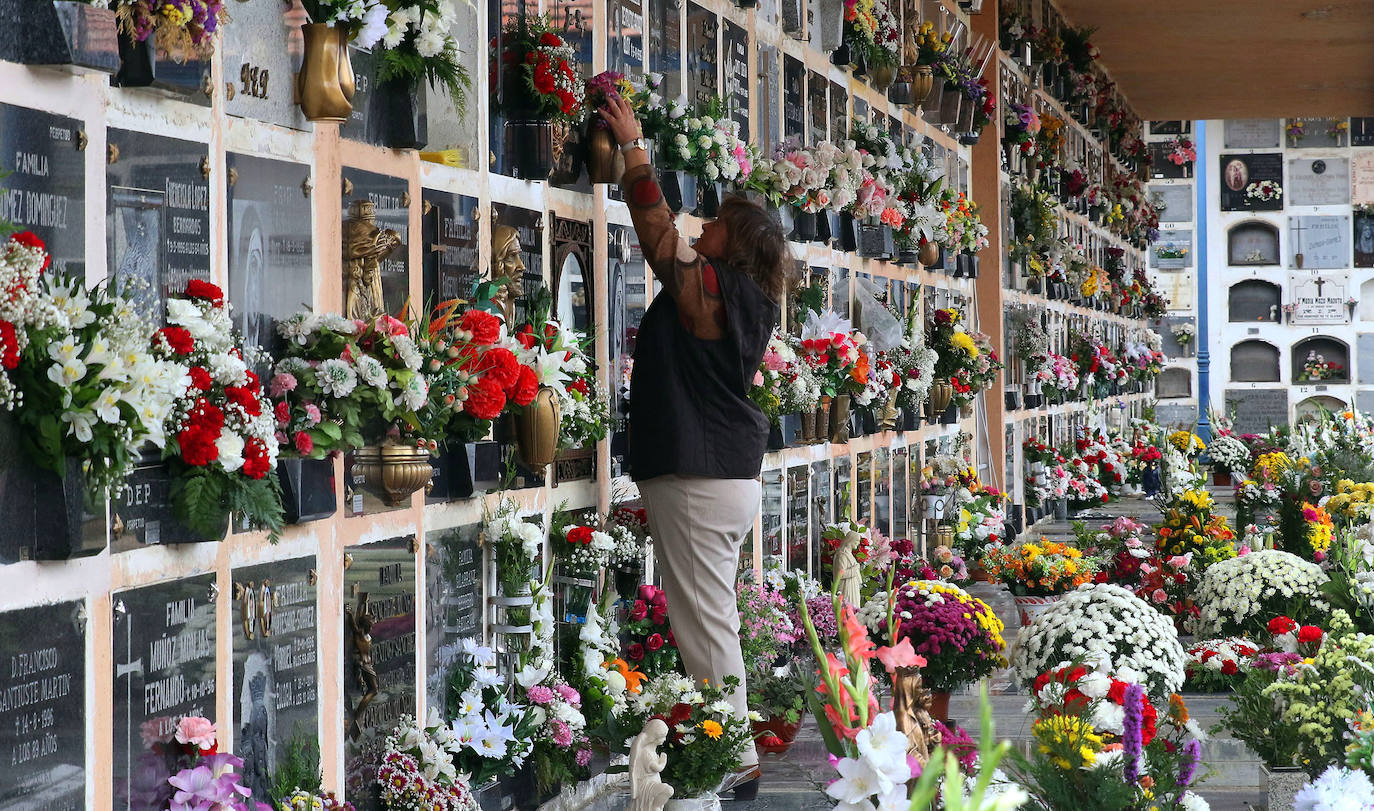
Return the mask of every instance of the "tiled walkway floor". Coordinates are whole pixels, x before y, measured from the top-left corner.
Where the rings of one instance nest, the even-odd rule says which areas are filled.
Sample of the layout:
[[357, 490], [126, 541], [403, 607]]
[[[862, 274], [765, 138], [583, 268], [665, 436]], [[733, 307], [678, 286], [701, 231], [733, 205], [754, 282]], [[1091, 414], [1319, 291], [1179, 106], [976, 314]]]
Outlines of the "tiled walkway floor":
[[[736, 811], [779, 811], [783, 809], [823, 809], [833, 807], [822, 788], [834, 775], [813, 719], [807, 719], [795, 745], [783, 756], [763, 756], [764, 780], [755, 801], [726, 803]], [[1259, 790], [1259, 763], [1242, 744], [1223, 735], [1208, 740], [1203, 754], [1212, 771], [1200, 787], [1214, 811], [1240, 811], [1263, 808]], [[1029, 719], [1023, 711], [1024, 699], [1008, 674], [1002, 671], [989, 680], [997, 735], [1023, 742], [1029, 734]], [[1158, 512], [1151, 502], [1140, 499], [1124, 499], [1100, 509], [1105, 518], [1088, 520], [1088, 526], [1109, 522], [1118, 516], [1125, 515], [1149, 524], [1158, 519]], [[1206, 729], [1217, 721], [1217, 708], [1226, 702], [1224, 698], [1198, 696], [1187, 698], [1191, 712]], [[967, 720], [974, 735], [978, 714], [976, 690], [952, 698], [951, 715], [957, 720]], [[1033, 531], [1056, 540], [1071, 536], [1071, 522], [1042, 521]], [[1003, 598], [992, 605], [1008, 624], [1008, 642], [1013, 645], [1015, 618], [1005, 589], [996, 589]], [[1230, 512], [1230, 491], [1214, 493], [1225, 512]], [[980, 588], [984, 600], [994, 596]]]

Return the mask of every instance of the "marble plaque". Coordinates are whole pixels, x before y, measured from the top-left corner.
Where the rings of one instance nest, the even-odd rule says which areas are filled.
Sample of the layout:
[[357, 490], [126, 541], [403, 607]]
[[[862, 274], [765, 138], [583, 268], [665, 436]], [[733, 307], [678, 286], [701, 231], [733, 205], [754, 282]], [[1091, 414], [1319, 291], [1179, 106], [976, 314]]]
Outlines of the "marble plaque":
[[833, 140], [842, 140], [848, 137], [849, 128], [848, 95], [844, 85], [832, 81], [829, 93], [830, 110], [829, 108], [830, 130]]
[[1288, 397], [1287, 389], [1226, 389], [1224, 397], [1226, 410], [1233, 415], [1233, 428], [1238, 433], [1265, 433], [1271, 428], [1289, 424]]
[[1351, 250], [1352, 228], [1349, 216], [1300, 216], [1289, 218], [1289, 266], [1294, 268], [1325, 269], [1348, 268], [1351, 263]]
[[1351, 192], [1351, 202], [1357, 206], [1374, 204], [1374, 153], [1360, 151], [1353, 154], [1350, 160]]
[[629, 76], [637, 76], [644, 71], [645, 58], [644, 49], [645, 14], [643, 0], [607, 0], [607, 69]]
[[1345, 146], [1350, 122], [1344, 118], [1307, 118], [1301, 119], [1303, 126], [1303, 136], [1297, 140], [1289, 139], [1289, 146], [1296, 148], [1329, 148]]
[[173, 790], [166, 782], [175, 759], [169, 756], [177, 721], [188, 714], [214, 719], [217, 683], [215, 601], [216, 574], [210, 573], [113, 593], [113, 785], [114, 807], [123, 811], [142, 811], [169, 806]]
[[829, 81], [821, 74], [814, 71], [809, 71], [807, 85], [807, 103], [810, 110], [810, 133], [806, 143], [812, 144], [829, 138], [829, 119], [828, 115], [829, 105], [828, 99]]
[[31, 231], [44, 241], [56, 272], [69, 277], [80, 277], [85, 275], [85, 148], [87, 141], [83, 121], [8, 104], [0, 104], [0, 170], [4, 175], [0, 188], [0, 221], [11, 223], [18, 229]]
[[1353, 215], [1353, 252], [1354, 266], [1363, 268], [1374, 267], [1374, 213], [1357, 212]]
[[762, 487], [762, 498], [761, 517], [763, 544], [763, 554], [770, 556], [779, 556], [783, 555], [784, 491], [784, 476], [780, 469], [763, 470], [761, 477]]
[[746, 141], [750, 141], [750, 95], [751, 89], [749, 35], [745, 29], [727, 19], [723, 21], [722, 37], [724, 88], [723, 96], [728, 114], [740, 127], [740, 138]]
[[430, 307], [455, 298], [470, 299], [479, 280], [480, 252], [478, 246], [478, 226], [474, 216], [478, 202], [477, 198], [433, 189], [422, 189], [423, 287], [424, 300]]
[[1355, 390], [1355, 408], [1360, 411], [1366, 413], [1374, 412], [1374, 390], [1363, 388]]
[[448, 680], [464, 639], [479, 639], [481, 635], [483, 554], [479, 544], [480, 524], [471, 524], [427, 534], [426, 547], [426, 682], [429, 707], [445, 713]]
[[416, 714], [416, 563], [412, 537], [402, 537], [348, 548], [345, 560], [342, 668], [344, 677], [344, 713], [341, 721], [345, 736], [345, 796], [361, 811], [380, 811], [375, 776], [382, 746], [402, 715]]
[[1192, 266], [1194, 262], [1193, 251], [1193, 236], [1191, 230], [1169, 230], [1160, 232], [1159, 239], [1151, 245], [1151, 265], [1160, 269], [1177, 270]]
[[757, 46], [757, 62], [754, 74], [758, 89], [757, 94], [759, 110], [756, 127], [754, 131], [754, 139], [765, 155], [771, 155], [774, 146], [783, 139], [781, 109], [783, 80], [779, 70], [779, 56], [777, 48], [759, 42]]
[[523, 292], [516, 300], [516, 318], [521, 321], [527, 317], [529, 307], [545, 283], [544, 256], [544, 217], [542, 212], [497, 203], [493, 206], [495, 213], [494, 224], [506, 224], [518, 229], [521, 247], [520, 256], [523, 267], [522, 278]]
[[1171, 403], [1157, 403], [1155, 407], [1155, 422], [1162, 426], [1173, 429], [1191, 428], [1196, 425], [1198, 418], [1198, 408], [1196, 404]]
[[84, 601], [72, 601], [0, 612], [0, 807], [12, 811], [75, 811], [85, 807], [88, 776], [86, 765], [86, 617]]
[[228, 292], [236, 328], [242, 332], [246, 343], [267, 347], [275, 346], [277, 322], [313, 304], [312, 262], [313, 246], [309, 185], [312, 173], [309, 165], [229, 152], [226, 157], [228, 166], [227, 203], [229, 242]]
[[371, 51], [359, 49], [350, 45], [348, 50], [355, 77], [355, 93], [351, 100], [352, 110], [349, 118], [339, 126], [339, 137], [365, 142], [367, 134], [369, 102], [372, 95], [375, 78], [376, 57]]
[[789, 55], [783, 55], [783, 137], [787, 140], [794, 140], [800, 143], [805, 139], [806, 115], [806, 69], [801, 61]]
[[1349, 273], [1289, 273], [1289, 302], [1296, 307], [1289, 317], [1289, 324], [1300, 325], [1348, 324], [1350, 320], [1350, 313], [1345, 302], [1351, 297]]
[[1350, 141], [1352, 146], [1363, 147], [1374, 146], [1374, 118], [1366, 117], [1356, 117], [1350, 119]]
[[803, 465], [787, 469], [787, 523], [786, 553], [781, 560], [782, 564], [789, 569], [794, 568], [793, 561], [797, 561], [798, 567], [805, 568], [810, 514], [809, 481], [810, 476], [808, 468]]
[[254, 119], [298, 130], [311, 129], [296, 101], [296, 74], [300, 69], [304, 52], [304, 42], [300, 26], [308, 19], [300, 0], [271, 0], [267, 2], [240, 2], [231, 4], [232, 22], [225, 26], [221, 45], [226, 85], [233, 90], [226, 93], [225, 111], [232, 116]]
[[1175, 325], [1182, 324], [1192, 324], [1196, 328], [1195, 319], [1192, 315], [1185, 316], [1167, 316], [1162, 325], [1156, 328], [1162, 338], [1163, 350], [1169, 358], [1190, 356], [1195, 350], [1197, 344], [1196, 333], [1193, 343], [1186, 347], [1180, 344], [1172, 330]]
[[167, 463], [162, 460], [158, 450], [149, 445], [120, 489], [110, 500], [111, 552], [123, 552], [148, 546], [222, 540], [200, 536], [187, 527], [175, 516], [170, 501], [171, 480]]
[[381, 284], [385, 311], [393, 314], [401, 310], [409, 298], [409, 214], [410, 200], [408, 183], [405, 179], [375, 173], [351, 167], [345, 167], [342, 172], [346, 190], [350, 185], [352, 189], [343, 195], [341, 216], [346, 223], [351, 215], [350, 208], [354, 201], [367, 200], [375, 205], [375, 223], [377, 228], [394, 230], [399, 236], [401, 241], [381, 262]]
[[1350, 162], [1344, 158], [1322, 158], [1318, 159], [1293, 159], [1288, 162], [1288, 188], [1289, 202], [1293, 205], [1346, 205], [1350, 203]]
[[1194, 275], [1191, 269], [1160, 274], [1157, 278], [1169, 310], [1191, 310], [1194, 306], [1196, 291], [1196, 285]]
[[1262, 200], [1250, 197], [1248, 193], [1263, 181], [1271, 181], [1283, 186], [1283, 158], [1280, 153], [1265, 154], [1225, 154], [1220, 157], [1221, 180], [1220, 189], [1221, 207], [1223, 211], [1251, 210], [1267, 211], [1282, 210], [1284, 196], [1282, 191], [1275, 200]]
[[693, 2], [689, 2], [687, 12], [687, 44], [688, 102], [692, 104], [707, 104], [722, 95], [719, 74], [719, 58], [720, 20], [713, 12]]
[[[811, 490], [810, 502], [811, 510], [809, 528], [808, 547], [813, 553], [821, 547], [821, 535], [825, 526], [833, 521], [834, 492], [831, 479], [831, 463], [827, 460], [814, 462], [810, 466]], [[806, 568], [811, 561], [789, 561], [793, 568]], [[817, 575], [820, 567], [812, 565], [811, 571]]]
[[1374, 384], [1374, 333], [1361, 333], [1357, 336], [1356, 347], [1356, 353], [1358, 376], [1357, 383], [1361, 385]]
[[1277, 119], [1229, 119], [1224, 122], [1224, 149], [1270, 149], [1280, 146], [1281, 122]]
[[670, 99], [677, 98], [684, 93], [683, 69], [680, 48], [683, 37], [679, 12], [680, 0], [647, 0], [651, 24], [647, 25], [649, 56], [648, 62], [650, 71], [664, 76], [662, 95]]
[[1176, 164], [1169, 159], [1173, 151], [1173, 141], [1164, 141], [1160, 142], [1152, 142], [1148, 145], [1150, 154], [1150, 175], [1155, 178], [1176, 179], [1190, 177], [1193, 169], [1193, 163]]
[[232, 603], [234, 753], [246, 761], [240, 772], [255, 797], [271, 796], [272, 776], [289, 744], [318, 745], [318, 614], [315, 581], [316, 557], [311, 556], [234, 569]]
[[1191, 121], [1185, 120], [1169, 120], [1165, 121], [1155, 121], [1149, 122], [1149, 130], [1152, 135], [1169, 135], [1174, 136], [1191, 132]]

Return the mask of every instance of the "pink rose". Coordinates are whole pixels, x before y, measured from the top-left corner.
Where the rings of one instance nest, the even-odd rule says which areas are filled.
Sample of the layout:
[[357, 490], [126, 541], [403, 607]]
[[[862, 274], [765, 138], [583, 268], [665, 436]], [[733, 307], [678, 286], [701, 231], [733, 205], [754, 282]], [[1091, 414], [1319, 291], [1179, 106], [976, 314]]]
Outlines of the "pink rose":
[[178, 743], [195, 745], [202, 752], [213, 751], [216, 743], [216, 730], [213, 722], [203, 717], [195, 716], [185, 716], [178, 721], [174, 738]]
[[642, 600], [636, 600], [632, 607], [629, 616], [632, 621], [639, 621], [644, 619], [648, 614], [648, 609], [646, 603]]

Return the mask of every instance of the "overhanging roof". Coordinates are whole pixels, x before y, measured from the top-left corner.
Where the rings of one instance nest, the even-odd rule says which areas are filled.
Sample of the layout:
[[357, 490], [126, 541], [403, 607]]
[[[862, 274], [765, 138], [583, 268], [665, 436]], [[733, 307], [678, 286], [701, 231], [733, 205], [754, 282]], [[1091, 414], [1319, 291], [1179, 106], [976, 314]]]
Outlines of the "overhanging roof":
[[1374, 0], [1058, 0], [1057, 4], [1071, 25], [1097, 28], [1093, 38], [1102, 55], [1102, 61], [1138, 114], [1146, 120], [1301, 117], [1306, 116], [1374, 116]]

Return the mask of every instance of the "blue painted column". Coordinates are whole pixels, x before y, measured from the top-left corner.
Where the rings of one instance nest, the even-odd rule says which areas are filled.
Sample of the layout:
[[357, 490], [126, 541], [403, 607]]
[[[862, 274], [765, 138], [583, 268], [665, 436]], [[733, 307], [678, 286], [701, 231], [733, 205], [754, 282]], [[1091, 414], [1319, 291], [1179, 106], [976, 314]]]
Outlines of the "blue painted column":
[[1208, 178], [1212, 162], [1207, 150], [1206, 121], [1194, 121], [1193, 126], [1196, 137], [1196, 152], [1200, 159], [1195, 162], [1195, 231], [1197, 239], [1196, 261], [1198, 323], [1198, 349], [1197, 358], [1198, 380], [1198, 410], [1197, 433], [1204, 442], [1210, 444], [1210, 422], [1208, 416], [1210, 405], [1210, 352], [1208, 267], [1209, 263], [1208, 242], [1209, 231]]

